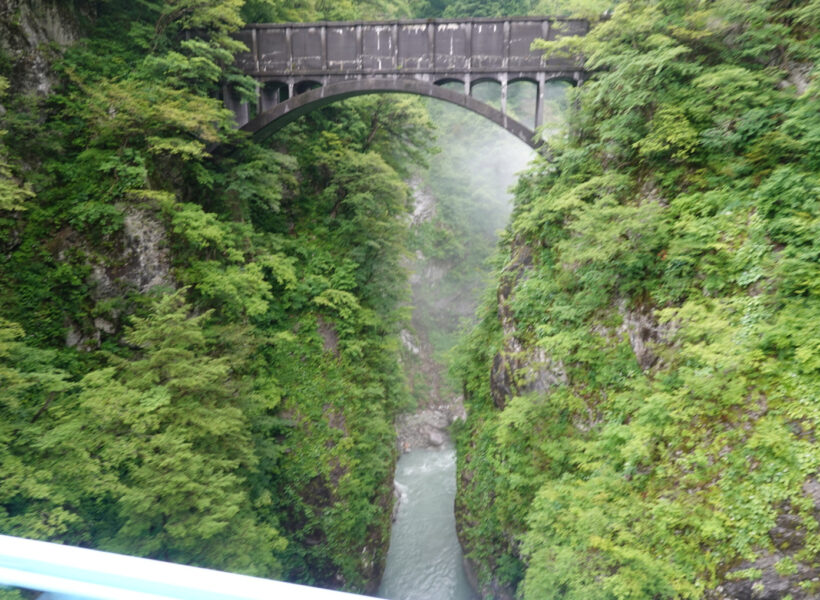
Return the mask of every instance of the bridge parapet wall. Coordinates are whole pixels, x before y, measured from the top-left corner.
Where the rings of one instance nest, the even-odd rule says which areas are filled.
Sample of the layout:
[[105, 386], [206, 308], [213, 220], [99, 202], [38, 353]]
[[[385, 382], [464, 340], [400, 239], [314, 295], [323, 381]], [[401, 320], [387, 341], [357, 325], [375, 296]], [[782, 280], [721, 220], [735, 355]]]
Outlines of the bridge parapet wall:
[[530, 50], [531, 42], [538, 38], [553, 40], [566, 35], [586, 34], [589, 24], [584, 20], [543, 18], [517, 18], [513, 19], [418, 20], [379, 22], [302, 23], [289, 24], [254, 24], [239, 32], [237, 36], [250, 50], [238, 56], [238, 65], [247, 73], [260, 78], [289, 76], [356, 75], [360, 76], [385, 74], [412, 75], [454, 75], [458, 74], [507, 71], [538, 72], [577, 70], [580, 65], [571, 59], [561, 58], [543, 59], [541, 52]]

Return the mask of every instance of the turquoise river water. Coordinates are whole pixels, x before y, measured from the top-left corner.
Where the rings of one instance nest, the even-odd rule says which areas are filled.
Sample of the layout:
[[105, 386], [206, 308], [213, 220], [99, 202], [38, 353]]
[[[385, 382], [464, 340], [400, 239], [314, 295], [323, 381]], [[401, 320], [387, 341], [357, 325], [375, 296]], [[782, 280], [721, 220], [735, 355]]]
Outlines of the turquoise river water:
[[456, 489], [455, 450], [450, 447], [439, 450], [415, 450], [401, 456], [398, 462], [395, 478], [401, 497], [397, 519], [393, 526], [385, 571], [379, 593], [379, 597], [391, 600], [475, 600], [475, 595], [468, 582], [463, 566], [462, 553], [455, 530], [454, 503]]

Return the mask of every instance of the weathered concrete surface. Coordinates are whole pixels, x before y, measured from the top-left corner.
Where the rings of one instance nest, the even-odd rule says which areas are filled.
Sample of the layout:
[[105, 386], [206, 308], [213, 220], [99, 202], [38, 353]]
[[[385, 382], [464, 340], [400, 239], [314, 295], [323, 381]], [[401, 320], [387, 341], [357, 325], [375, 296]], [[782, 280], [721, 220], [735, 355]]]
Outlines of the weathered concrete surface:
[[[260, 82], [257, 105], [252, 107], [238, 101], [229, 90], [225, 90], [225, 102], [236, 114], [238, 124], [248, 131], [266, 136], [297, 117], [326, 103], [359, 94], [396, 92], [419, 94], [455, 103], [489, 118], [532, 146], [536, 145], [533, 130], [506, 115], [507, 84], [525, 79], [537, 85], [535, 120], [536, 128], [543, 123], [544, 87], [548, 81], [559, 79], [578, 85], [585, 77], [581, 61], [571, 58], [543, 58], [542, 53], [530, 49], [534, 39], [554, 40], [564, 36], [586, 34], [589, 24], [582, 20], [531, 17], [508, 19], [406, 20], [375, 22], [354, 22], [250, 25], [236, 35], [250, 50], [238, 56], [237, 66]], [[499, 111], [470, 96], [473, 84], [493, 80], [501, 85], [501, 107]], [[443, 83], [461, 82], [465, 93], [442, 88]]]
[[299, 117], [317, 108], [342, 99], [354, 96], [375, 93], [407, 93], [431, 97], [461, 106], [487, 118], [501, 126], [526, 143], [533, 145], [534, 132], [519, 122], [489, 105], [465, 94], [420, 80], [396, 78], [375, 78], [361, 79], [333, 83], [304, 92], [276, 105], [245, 124], [242, 129], [253, 133], [262, 138], [269, 136]]

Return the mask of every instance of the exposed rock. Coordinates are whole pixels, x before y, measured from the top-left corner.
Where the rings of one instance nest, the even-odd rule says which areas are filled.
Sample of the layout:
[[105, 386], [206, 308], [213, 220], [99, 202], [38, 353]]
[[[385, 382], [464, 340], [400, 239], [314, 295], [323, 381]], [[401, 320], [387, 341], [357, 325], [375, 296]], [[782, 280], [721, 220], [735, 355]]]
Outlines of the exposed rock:
[[415, 355], [419, 355], [421, 351], [420, 344], [414, 335], [407, 329], [403, 329], [400, 333], [400, 339], [404, 347], [408, 350]]
[[513, 396], [514, 392], [513, 378], [512, 376], [513, 368], [505, 358], [503, 354], [499, 352], [494, 356], [490, 374], [491, 392], [495, 406], [502, 410], [506, 403], [506, 399]]
[[391, 517], [391, 522], [395, 522], [397, 518], [400, 508], [402, 502], [406, 500], [407, 496], [407, 487], [394, 480], [394, 485], [393, 492], [394, 502]]
[[[65, 345], [68, 347], [80, 347], [81, 344], [85, 345], [86, 341], [86, 337], [76, 327], [73, 323], [66, 323], [67, 333], [66, 331]], [[96, 346], [96, 343], [92, 346], [92, 347]]]
[[430, 220], [436, 215], [436, 198], [431, 194], [429, 190], [423, 187], [422, 182], [418, 179], [414, 179], [409, 182], [412, 191], [412, 195], [414, 202], [413, 212], [411, 218], [411, 222], [414, 226]]
[[[707, 596], [709, 600], [782, 600], [788, 597], [792, 600], [816, 600], [820, 595], [820, 568], [816, 567], [812, 568], [798, 563], [796, 572], [790, 575], [778, 573], [777, 564], [787, 556], [778, 552], [766, 555], [753, 562], [743, 562], [738, 569], [747, 569], [751, 568], [760, 570], [760, 577], [753, 579], [743, 579], [735, 581], [728, 581]], [[800, 586], [800, 582], [809, 582], [807, 589]]]
[[803, 62], [791, 62], [787, 64], [788, 77], [779, 83], [779, 87], [783, 89], [793, 85], [798, 96], [804, 94], [808, 88], [811, 80], [811, 74], [814, 67], [813, 63]]
[[533, 259], [531, 250], [527, 246], [515, 245], [512, 259], [502, 274], [497, 294], [498, 304], [498, 317], [505, 335], [504, 348], [494, 357], [490, 375], [491, 391], [495, 405], [501, 410], [505, 407], [507, 399], [512, 396], [533, 392], [544, 392], [561, 383], [566, 383], [567, 377], [562, 364], [549, 358], [542, 348], [529, 348], [525, 350], [522, 342], [516, 335], [516, 323], [510, 306], [510, 302], [516, 286], [527, 277]]
[[101, 318], [95, 318], [93, 322], [96, 330], [109, 334], [114, 333], [116, 329], [115, 325], [111, 322], [105, 319]]
[[[795, 553], [803, 547], [807, 528], [803, 519], [786, 506], [776, 520], [776, 524], [768, 534], [776, 550], [765, 553], [756, 560], [743, 562], [727, 574], [727, 580], [721, 585], [707, 594], [707, 600], [782, 600], [786, 598], [793, 600], [816, 600], [820, 595], [820, 565], [803, 563], [795, 559]], [[814, 502], [814, 519], [820, 521], [820, 481], [811, 478], [803, 486], [803, 493]], [[759, 570], [760, 576], [753, 579], [733, 579], [731, 575], [749, 569]], [[786, 562], [792, 563], [789, 569], [778, 568]]]
[[466, 420], [466, 415], [462, 400], [459, 396], [454, 396], [446, 403], [425, 408], [413, 413], [398, 416], [396, 425], [398, 447], [400, 452], [408, 452], [412, 450], [437, 448], [448, 444], [450, 440], [449, 427], [457, 420]]
[[[522, 244], [514, 244], [514, 254], [509, 263], [502, 272], [497, 293], [498, 316], [506, 336], [512, 336], [515, 331], [515, 324], [512, 312], [509, 306], [509, 300], [517, 284], [528, 276], [529, 269], [533, 260], [531, 249], [527, 246]], [[520, 350], [520, 344], [517, 349]]]
[[146, 292], [158, 286], [171, 286], [173, 282], [170, 271], [170, 260], [166, 240], [166, 230], [162, 223], [149, 211], [128, 208], [124, 216], [120, 256], [106, 256], [103, 261], [92, 265], [91, 281], [94, 286], [93, 297], [97, 300], [120, 296], [129, 291]]
[[535, 348], [527, 351], [517, 350], [522, 347], [520, 341], [514, 338], [510, 338], [505, 345], [505, 350], [497, 354], [494, 358], [490, 376], [491, 384], [491, 391], [495, 405], [502, 410], [506, 404], [506, 400], [512, 396], [535, 392], [545, 392], [557, 385], [567, 383], [566, 373], [561, 362], [551, 360], [542, 348]]
[[[452, 265], [438, 264], [432, 260], [428, 260], [421, 265], [421, 269], [413, 270], [409, 276], [409, 282], [412, 286], [422, 284], [429, 286], [435, 285], [445, 277]], [[444, 303], [449, 303], [447, 297], [440, 300]], [[421, 261], [424, 258], [422, 254]]]
[[627, 308], [626, 303], [622, 301], [617, 308], [623, 320], [619, 333], [627, 333], [634, 354], [641, 369], [645, 371], [655, 366], [659, 358], [656, 350], [659, 345], [668, 343], [672, 326], [668, 324], [659, 324], [656, 319], [653, 310], [647, 307], [633, 308]]
[[428, 437], [429, 441], [432, 446], [438, 447], [442, 446], [449, 437], [446, 433], [440, 430], [432, 428], [428, 432]]
[[162, 223], [150, 212], [131, 208], [126, 211], [124, 218], [124, 232], [126, 255], [128, 260], [126, 269], [120, 277], [122, 281], [144, 292], [156, 287], [164, 285], [169, 285], [173, 282], [170, 273], [170, 260], [166, 240], [167, 233]]
[[[174, 286], [169, 253], [166, 244], [166, 230], [162, 223], [149, 211], [128, 207], [124, 216], [120, 252], [92, 259], [89, 281], [92, 287], [91, 298], [98, 303], [110, 299], [127, 297], [128, 293], [136, 291], [143, 293], [159, 286]], [[67, 346], [88, 350], [99, 347], [104, 334], [114, 334], [119, 328], [120, 312], [114, 308], [106, 314], [95, 317], [92, 323], [82, 324], [66, 322], [67, 333], [65, 342]], [[75, 231], [64, 230], [55, 237], [54, 246], [58, 257], [62, 258], [67, 248], [84, 244]]]
[[35, 92], [41, 95], [47, 95], [55, 84], [56, 78], [50, 66], [55, 48], [69, 46], [81, 36], [80, 20], [92, 17], [92, 9], [89, 2], [60, 0], [6, 0], [0, 4], [0, 49], [9, 56], [14, 67], [11, 78], [13, 87], [19, 93]]
[[465, 555], [463, 559], [464, 569], [469, 583], [473, 590], [479, 591], [482, 598], [486, 598], [496, 600], [514, 600], [515, 596], [515, 590], [502, 586], [498, 581], [494, 580], [484, 586], [480, 585], [477, 574], [478, 570], [475, 562]]
[[339, 335], [335, 328], [332, 324], [327, 322], [320, 316], [317, 320], [317, 326], [318, 332], [323, 341], [323, 349], [327, 352], [334, 354], [338, 358], [340, 355], [338, 348], [339, 342]]

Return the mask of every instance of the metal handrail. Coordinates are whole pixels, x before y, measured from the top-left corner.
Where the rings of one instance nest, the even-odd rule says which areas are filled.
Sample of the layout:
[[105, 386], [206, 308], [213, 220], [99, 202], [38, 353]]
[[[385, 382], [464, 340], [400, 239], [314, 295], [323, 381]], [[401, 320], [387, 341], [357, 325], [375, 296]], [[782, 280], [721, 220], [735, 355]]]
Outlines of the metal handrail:
[[270, 600], [366, 600], [363, 596], [249, 576], [58, 544], [0, 535], [0, 585], [55, 593], [74, 597], [104, 600], [227, 600], [231, 599]]

